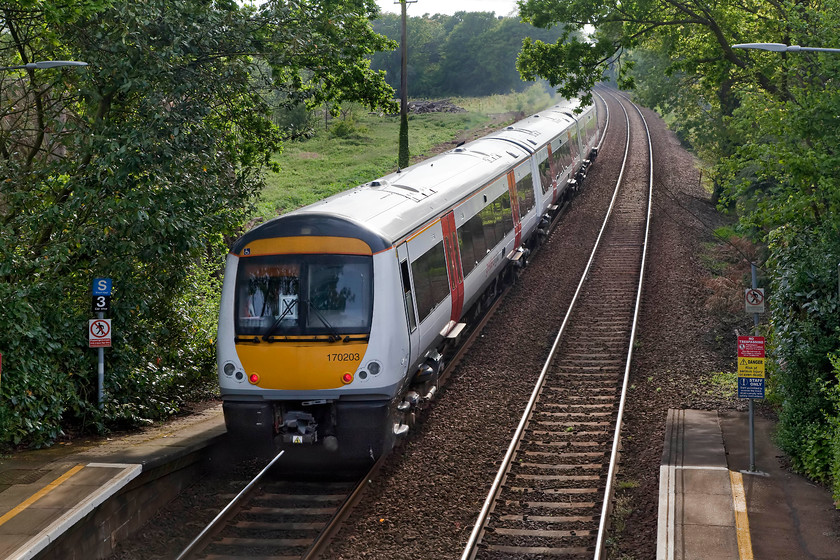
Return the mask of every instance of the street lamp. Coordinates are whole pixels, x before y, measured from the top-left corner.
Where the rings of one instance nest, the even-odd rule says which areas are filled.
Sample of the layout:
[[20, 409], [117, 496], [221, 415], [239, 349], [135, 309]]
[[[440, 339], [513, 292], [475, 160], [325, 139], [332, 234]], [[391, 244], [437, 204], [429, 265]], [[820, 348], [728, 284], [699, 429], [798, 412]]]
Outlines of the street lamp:
[[0, 67], [0, 71], [19, 69], [45, 69], [66, 66], [87, 66], [88, 62], [76, 61], [41, 61], [37, 62], [33, 62], [22, 65], [4, 67]]
[[832, 48], [826, 48], [804, 47], [796, 45], [788, 45], [777, 43], [745, 43], [732, 45], [732, 48], [755, 49], [777, 52], [798, 52], [802, 51], [823, 52], [840, 52], [840, 49]]

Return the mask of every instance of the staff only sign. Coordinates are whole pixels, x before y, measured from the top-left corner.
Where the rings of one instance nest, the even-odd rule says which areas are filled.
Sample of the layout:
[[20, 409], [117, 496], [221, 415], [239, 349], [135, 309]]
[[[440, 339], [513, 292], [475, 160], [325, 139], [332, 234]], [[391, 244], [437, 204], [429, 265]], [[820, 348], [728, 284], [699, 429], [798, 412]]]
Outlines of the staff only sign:
[[738, 336], [738, 398], [765, 398], [765, 337], [747, 336]]

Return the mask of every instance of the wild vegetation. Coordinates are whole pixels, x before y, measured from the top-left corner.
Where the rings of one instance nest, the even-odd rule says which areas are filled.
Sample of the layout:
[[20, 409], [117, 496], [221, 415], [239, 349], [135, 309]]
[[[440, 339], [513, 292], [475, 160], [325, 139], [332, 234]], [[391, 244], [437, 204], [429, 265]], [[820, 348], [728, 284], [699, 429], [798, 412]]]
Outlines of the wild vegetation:
[[[176, 411], [199, 380], [212, 379], [218, 266], [226, 248], [222, 240], [240, 229], [264, 185], [263, 170], [274, 167], [271, 158], [291, 132], [273, 125], [272, 114], [281, 107], [330, 105], [335, 110], [349, 100], [383, 110], [394, 110], [393, 93], [381, 74], [370, 70], [366, 55], [394, 45], [370, 29], [369, 18], [377, 11], [373, 1], [273, 2], [257, 8], [242, 8], [234, 1], [172, 0], [62, 0], [51, 2], [8, 0], [0, 8], [0, 67], [19, 66], [41, 60], [83, 60], [89, 66], [47, 69], [7, 69], [0, 71], [0, 348], [4, 360], [0, 387], [0, 444], [49, 445], [67, 429], [100, 429], [158, 419]], [[93, 277], [113, 278], [113, 348], [107, 350], [105, 406], [97, 407], [96, 353], [86, 347]]]
[[[840, 48], [840, 3], [836, 0], [723, 1], [712, 4], [700, 1], [624, 2], [557, 0], [523, 0], [522, 18], [539, 27], [563, 22], [568, 32], [555, 44], [526, 40], [518, 65], [526, 79], [542, 76], [570, 97], [598, 82], [606, 68], [618, 69], [619, 84], [634, 90], [638, 100], [667, 116], [680, 137], [709, 165], [720, 207], [739, 216], [738, 234], [766, 246], [766, 258], [758, 263], [768, 281], [769, 321], [760, 328], [770, 341], [769, 398], [779, 411], [779, 442], [800, 471], [831, 486], [840, 501], [840, 402], [837, 376], [840, 353], [840, 289], [837, 282], [840, 259], [840, 157], [840, 92], [837, 78], [840, 67], [840, 55], [798, 51], [787, 53], [736, 48], [735, 44], [760, 42]], [[591, 24], [597, 31], [584, 42], [570, 34]]]
[[[221, 265], [229, 241], [247, 226], [396, 169], [396, 102], [382, 72], [370, 69], [368, 57], [378, 50], [393, 50], [397, 45], [370, 29], [377, 8], [372, 1], [270, 2], [257, 9], [226, 0], [55, 1], [8, 0], [0, 9], [0, 82], [0, 348], [3, 370], [0, 380], [0, 446], [47, 446], [69, 431], [104, 431], [155, 421], [178, 412], [186, 400], [215, 390], [214, 343]], [[542, 108], [551, 98], [539, 85], [523, 93], [478, 101], [458, 99], [464, 106], [484, 105], [474, 112], [412, 116], [412, 144], [415, 157], [491, 120], [489, 113]], [[105, 399], [101, 409], [97, 402], [96, 352], [87, 347], [93, 278], [112, 277], [112, 347], [105, 351]], [[40, 60], [84, 60], [89, 66], [40, 69], [8, 68]]]
[[[540, 29], [523, 22], [517, 17], [499, 17], [489, 12], [459, 12], [454, 15], [430, 14], [407, 18], [407, 40], [410, 50], [407, 65], [408, 92], [413, 97], [466, 96], [482, 96], [526, 90], [532, 84], [522, 80], [516, 68], [516, 60], [524, 39], [530, 37], [549, 42], [557, 41], [564, 32], [563, 24], [547, 29]], [[386, 71], [386, 80], [400, 94], [400, 50], [378, 52], [371, 57], [373, 69]], [[384, 14], [372, 23], [373, 30], [399, 42], [401, 35], [400, 15]], [[416, 6], [422, 9], [422, 3]]]
[[[398, 166], [395, 142], [399, 128], [399, 116], [368, 112], [362, 105], [350, 104], [337, 118], [326, 121], [322, 112], [312, 120], [311, 137], [305, 141], [286, 143], [282, 152], [274, 155], [271, 160], [278, 165], [279, 170], [266, 173], [266, 184], [250, 222], [261, 221], [395, 171]], [[557, 99], [538, 84], [533, 84], [523, 92], [472, 98], [456, 97], [448, 98], [451, 104], [465, 110], [457, 113], [441, 112], [409, 115], [410, 146], [415, 161], [432, 155], [432, 149], [441, 145], [452, 145], [467, 138], [473, 130], [490, 132], [489, 126], [499, 128], [521, 115], [542, 110]]]

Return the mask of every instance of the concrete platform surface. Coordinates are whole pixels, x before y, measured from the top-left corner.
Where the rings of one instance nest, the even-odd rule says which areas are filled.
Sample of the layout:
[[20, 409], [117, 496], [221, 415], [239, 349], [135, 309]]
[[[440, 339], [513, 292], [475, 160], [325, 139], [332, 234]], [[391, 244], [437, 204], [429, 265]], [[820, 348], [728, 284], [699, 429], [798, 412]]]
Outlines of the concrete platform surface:
[[[747, 413], [729, 411], [669, 410], [666, 437], [660, 471], [660, 498], [657, 558], [664, 560], [840, 559], [840, 515], [828, 491], [787, 470], [781, 453], [772, 442], [773, 421], [755, 416], [756, 474], [742, 472], [749, 469], [749, 437]], [[83, 517], [123, 491], [144, 473], [174, 461], [224, 436], [225, 428], [220, 404], [202, 412], [137, 433], [95, 441], [86, 441], [0, 457], [0, 559], [36, 558]]]
[[774, 422], [755, 416], [755, 470], [750, 472], [749, 419], [747, 412], [726, 411], [670, 410], [668, 414], [665, 442], [660, 470], [660, 499], [657, 544], [657, 559], [664, 560], [840, 559], [840, 512], [835, 508], [830, 492], [789, 471], [783, 461], [783, 454], [772, 442]]
[[23, 560], [36, 557], [59, 537], [99, 506], [120, 492], [143, 473], [176, 460], [205, 447], [226, 433], [220, 404], [197, 414], [146, 429], [141, 432], [109, 438], [84, 440], [68, 444], [60, 444], [48, 449], [25, 451], [0, 458], [0, 559]]

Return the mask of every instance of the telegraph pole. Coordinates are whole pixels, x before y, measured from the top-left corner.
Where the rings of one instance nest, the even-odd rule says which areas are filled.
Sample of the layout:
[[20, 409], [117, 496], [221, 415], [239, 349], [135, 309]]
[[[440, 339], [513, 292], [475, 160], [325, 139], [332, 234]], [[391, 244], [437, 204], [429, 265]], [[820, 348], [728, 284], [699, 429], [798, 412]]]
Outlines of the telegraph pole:
[[401, 10], [401, 87], [400, 122], [398, 165], [400, 169], [408, 167], [409, 163], [408, 127], [407, 114], [408, 113], [407, 100], [407, 4], [416, 2], [418, 0], [400, 0]]

